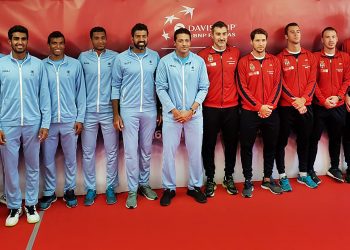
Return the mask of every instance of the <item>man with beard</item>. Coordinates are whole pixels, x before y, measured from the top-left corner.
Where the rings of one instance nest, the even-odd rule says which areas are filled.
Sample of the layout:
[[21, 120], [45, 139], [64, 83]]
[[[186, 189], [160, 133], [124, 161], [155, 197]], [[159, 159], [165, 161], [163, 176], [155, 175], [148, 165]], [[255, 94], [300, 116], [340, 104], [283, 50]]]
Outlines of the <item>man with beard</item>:
[[115, 189], [118, 183], [117, 175], [118, 165], [118, 153], [119, 133], [113, 128], [113, 113], [111, 99], [112, 66], [117, 54], [116, 52], [106, 49], [107, 35], [104, 27], [95, 27], [90, 30], [90, 37], [93, 49], [81, 53], [79, 59], [83, 68], [86, 85], [86, 111], [84, 124], [84, 128], [81, 134], [83, 157], [82, 162], [85, 188], [87, 193], [84, 201], [84, 205], [89, 206], [93, 204], [96, 197], [96, 174], [95, 170], [96, 166], [95, 154], [97, 137], [99, 126], [101, 126], [104, 142], [106, 161], [107, 180], [106, 181], [106, 200], [107, 204], [114, 204], [117, 200], [115, 193]]
[[282, 81], [283, 87], [278, 109], [280, 117], [280, 129], [276, 152], [276, 163], [280, 178], [280, 185], [284, 192], [292, 191], [292, 188], [285, 172], [285, 148], [288, 143], [288, 138], [292, 129], [295, 130], [297, 137], [297, 152], [299, 160], [299, 174], [297, 180], [300, 183], [305, 185], [310, 188], [316, 188], [317, 184], [312, 179], [314, 172], [309, 172], [307, 168], [309, 144], [309, 139], [312, 131], [313, 121], [313, 113], [311, 104], [316, 84], [316, 62], [313, 54], [309, 51], [301, 47], [301, 32], [298, 23], [289, 23], [285, 28], [285, 37], [287, 41], [287, 47], [278, 55], [282, 68]]
[[44, 174], [44, 187], [43, 196], [40, 202], [40, 208], [44, 210], [48, 209], [53, 202], [57, 200], [55, 193], [56, 187], [56, 170], [55, 157], [59, 139], [61, 143], [64, 155], [65, 173], [64, 199], [68, 208], [77, 207], [77, 199], [75, 194], [77, 165], [76, 154], [78, 135], [82, 132], [86, 106], [86, 97], [84, 76], [81, 65], [79, 61], [64, 54], [65, 50], [65, 37], [60, 31], [54, 31], [48, 37], [48, 44], [50, 51], [50, 55], [43, 60], [48, 76], [49, 87], [51, 99], [51, 122], [49, 134], [47, 139], [43, 144], [42, 150], [43, 156]]
[[236, 155], [238, 139], [239, 119], [238, 93], [235, 77], [236, 68], [240, 53], [237, 48], [227, 44], [228, 34], [228, 26], [220, 20], [212, 25], [212, 33], [213, 45], [204, 49], [197, 54], [205, 60], [210, 82], [208, 93], [203, 104], [203, 141], [202, 152], [203, 164], [207, 178], [205, 192], [207, 197], [212, 197], [215, 195], [216, 183], [214, 182], [215, 168], [214, 158], [217, 136], [220, 131], [224, 147], [225, 163], [225, 176], [223, 180], [223, 187], [226, 188], [228, 194], [234, 195], [238, 193], [234, 183], [233, 174], [236, 161]]
[[240, 59], [238, 66], [239, 83], [238, 83], [240, 95], [242, 99], [242, 111], [240, 123], [240, 133], [241, 157], [243, 172], [245, 180], [242, 196], [248, 198], [252, 197], [253, 186], [252, 181], [252, 151], [258, 131], [260, 128], [264, 146], [263, 152], [264, 160], [264, 175], [261, 187], [270, 191], [274, 194], [281, 194], [282, 190], [274, 181], [271, 177], [272, 173], [275, 154], [275, 149], [278, 137], [279, 127], [279, 117], [276, 110], [281, 90], [280, 63], [276, 57], [266, 52], [268, 33], [264, 30], [259, 28], [252, 31], [250, 35], [252, 48], [252, 52]]
[[19, 218], [22, 213], [22, 195], [20, 187], [20, 181], [18, 169], [19, 149], [22, 143], [25, 163], [25, 204], [24, 209], [26, 213], [28, 223], [36, 223], [41, 219], [36, 211], [36, 205], [38, 200], [39, 184], [39, 155], [40, 143], [47, 139], [51, 113], [50, 106], [50, 96], [46, 71], [41, 60], [30, 55], [27, 50], [28, 40], [28, 31], [24, 26], [16, 25], [9, 29], [8, 34], [8, 41], [12, 50], [10, 54], [0, 59], [0, 82], [1, 86], [0, 91], [0, 139], [1, 151], [5, 175], [5, 180], [7, 203], [10, 213], [6, 220], [5, 226], [15, 226], [18, 222]]
[[[131, 36], [132, 46], [127, 50], [118, 55], [113, 68], [112, 100], [114, 115], [114, 125], [116, 129], [122, 131], [125, 155], [125, 164], [129, 189], [128, 196], [126, 203], [127, 208], [137, 208], [137, 190], [149, 200], [154, 200], [158, 198], [156, 193], [152, 190], [149, 184], [150, 168], [150, 162], [153, 136], [156, 127], [157, 111], [154, 76], [159, 60], [159, 56], [157, 52], [147, 48], [148, 36], [148, 29], [145, 24], [139, 23], [131, 29]], [[158, 117], [158, 123], [160, 123], [160, 117]]]
[[[345, 94], [348, 88], [350, 81], [350, 58], [347, 53], [340, 51], [336, 48], [338, 40], [337, 31], [332, 27], [326, 27], [321, 34], [321, 40], [324, 48], [319, 52], [314, 53], [317, 63], [317, 83], [315, 91], [314, 106], [314, 123], [313, 132], [311, 136], [309, 152], [308, 169], [314, 169], [314, 164], [317, 153], [318, 143], [324, 129], [328, 131], [329, 143], [330, 168], [326, 174], [340, 183], [344, 182], [341, 170], [339, 168], [339, 162], [342, 133], [345, 125], [346, 117], [346, 109], [344, 105]], [[317, 177], [316, 181], [321, 182]]]

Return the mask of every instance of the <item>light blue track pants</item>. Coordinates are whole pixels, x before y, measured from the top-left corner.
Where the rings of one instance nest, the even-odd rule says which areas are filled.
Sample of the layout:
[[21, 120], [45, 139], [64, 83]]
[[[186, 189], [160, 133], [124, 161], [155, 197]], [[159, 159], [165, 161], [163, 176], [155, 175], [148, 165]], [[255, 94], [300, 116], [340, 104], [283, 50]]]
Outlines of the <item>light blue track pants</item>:
[[162, 131], [163, 139], [163, 157], [162, 180], [163, 189], [168, 189], [175, 190], [176, 186], [175, 156], [180, 142], [182, 130], [184, 130], [185, 143], [188, 155], [189, 163], [189, 177], [188, 188], [192, 189], [195, 187], [201, 187], [203, 183], [203, 171], [201, 154], [203, 130], [203, 117], [196, 117], [183, 124], [175, 121], [167, 119], [163, 121], [163, 127]]
[[17, 209], [21, 207], [22, 203], [22, 195], [20, 187], [20, 181], [18, 168], [19, 158], [19, 149], [22, 142], [25, 165], [25, 205], [29, 206], [36, 205], [38, 201], [39, 183], [39, 159], [40, 143], [38, 137], [40, 126], [39, 124], [36, 125], [8, 127], [4, 126], [2, 128], [6, 138], [6, 144], [1, 146], [1, 151], [5, 175], [6, 196], [7, 200], [7, 207], [10, 209]]
[[156, 126], [156, 118], [157, 114], [156, 110], [152, 111], [142, 112], [125, 109], [121, 109], [121, 115], [124, 125], [123, 131], [122, 129], [125, 157], [125, 163], [128, 185], [129, 191], [137, 191], [139, 185], [149, 185], [150, 169], [150, 163], [153, 137]]
[[64, 192], [67, 190], [76, 188], [76, 181], [77, 163], [76, 156], [77, 144], [77, 140], [78, 136], [75, 135], [74, 122], [69, 123], [52, 123], [50, 126], [49, 135], [47, 139], [43, 143], [42, 147], [44, 170], [44, 189], [43, 196], [50, 196], [54, 194], [56, 187], [56, 170], [55, 157], [59, 140], [60, 139], [61, 144], [64, 156], [65, 168], [65, 179]]
[[119, 132], [114, 129], [113, 124], [113, 118], [111, 114], [107, 113], [88, 113], [86, 119], [85, 117], [84, 129], [81, 136], [82, 143], [83, 159], [82, 163], [83, 169], [84, 179], [84, 183], [86, 191], [89, 189], [96, 190], [96, 173], [95, 169], [96, 165], [96, 158], [95, 154], [97, 137], [99, 125], [101, 126], [104, 142], [105, 151], [106, 155], [106, 161], [107, 181], [106, 179], [107, 186], [106, 188], [110, 187], [115, 188], [118, 184], [118, 178], [117, 174], [118, 168], [118, 154], [119, 136]]

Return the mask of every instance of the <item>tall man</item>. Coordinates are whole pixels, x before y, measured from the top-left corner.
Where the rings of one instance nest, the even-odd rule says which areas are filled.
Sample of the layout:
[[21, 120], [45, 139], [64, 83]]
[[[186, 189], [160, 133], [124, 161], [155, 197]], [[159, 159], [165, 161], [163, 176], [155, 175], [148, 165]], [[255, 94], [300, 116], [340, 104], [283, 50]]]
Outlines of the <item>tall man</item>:
[[118, 149], [119, 133], [113, 128], [113, 113], [111, 100], [112, 66], [117, 54], [116, 52], [106, 49], [107, 35], [104, 27], [95, 27], [90, 30], [90, 38], [94, 49], [80, 53], [79, 59], [82, 65], [84, 73], [86, 85], [86, 111], [84, 125], [84, 129], [81, 136], [82, 142], [84, 183], [87, 193], [85, 197], [84, 203], [87, 207], [93, 204], [96, 196], [96, 185], [95, 158], [96, 142], [99, 126], [101, 126], [104, 142], [106, 161], [107, 178], [106, 183], [106, 200], [107, 204], [113, 204], [117, 201], [115, 193], [115, 189], [118, 183], [117, 175], [118, 163]]
[[[157, 52], [147, 48], [148, 38], [148, 29], [146, 25], [139, 23], [131, 29], [131, 40], [133, 44], [130, 48], [117, 56], [114, 67], [113, 74], [112, 97], [114, 116], [114, 127], [123, 132], [123, 139], [125, 155], [125, 164], [129, 191], [126, 203], [126, 208], [137, 208], [137, 190], [148, 199], [153, 200], [157, 199], [157, 194], [149, 187], [150, 163], [153, 136], [156, 126], [157, 112], [154, 76], [159, 60], [159, 56]], [[120, 115], [118, 110], [120, 107]]]
[[264, 158], [264, 175], [261, 187], [269, 190], [274, 194], [281, 194], [282, 190], [271, 178], [279, 129], [279, 117], [276, 110], [281, 91], [280, 63], [276, 57], [270, 54], [265, 51], [267, 43], [268, 33], [264, 30], [259, 28], [252, 31], [250, 35], [252, 47], [252, 52], [246, 56], [242, 57], [238, 65], [239, 85], [239, 93], [242, 99], [242, 111], [240, 123], [240, 133], [241, 159], [245, 181], [242, 196], [248, 198], [252, 197], [253, 186], [252, 181], [252, 150], [256, 137], [258, 129], [261, 130], [264, 146], [263, 152]]
[[201, 105], [204, 100], [208, 90], [209, 82], [205, 65], [204, 60], [190, 51], [191, 39], [191, 32], [183, 27], [175, 31], [174, 36], [174, 41], [175, 51], [162, 58], [157, 69], [156, 80], [156, 90], [162, 104], [163, 112], [163, 157], [162, 180], [164, 191], [160, 203], [163, 207], [170, 204], [172, 199], [175, 195], [176, 184], [175, 159], [175, 154], [180, 142], [182, 130], [184, 130], [184, 135], [189, 161], [189, 177], [187, 195], [192, 196], [197, 202], [206, 203], [206, 197], [201, 190], [203, 175], [201, 154], [203, 127], [203, 121]]
[[49, 56], [43, 60], [47, 72], [51, 99], [51, 123], [48, 137], [44, 143], [42, 148], [44, 169], [44, 189], [43, 196], [40, 202], [40, 209], [45, 210], [51, 206], [51, 203], [57, 200], [55, 193], [56, 185], [56, 170], [55, 157], [59, 139], [60, 139], [65, 159], [65, 175], [64, 198], [67, 207], [77, 207], [77, 199], [75, 195], [77, 166], [76, 153], [78, 135], [82, 132], [86, 106], [86, 96], [84, 76], [82, 71], [82, 67], [79, 61], [64, 54], [65, 50], [65, 37], [60, 31], [54, 31], [48, 37], [48, 44], [50, 52]]
[[[1, 157], [0, 155], [0, 160], [2, 172], [3, 180], [3, 194], [0, 195], [0, 203], [4, 203], [2, 204], [7, 205], [6, 199], [5, 188], [5, 178], [3, 166]], [[4, 56], [4, 54], [0, 53], [0, 58]]]
[[214, 180], [215, 171], [214, 154], [218, 134], [221, 130], [224, 148], [225, 164], [225, 176], [223, 181], [223, 185], [229, 194], [237, 194], [238, 192], [234, 184], [233, 176], [236, 157], [238, 138], [239, 118], [238, 95], [235, 78], [235, 72], [240, 53], [238, 49], [227, 44], [228, 32], [228, 27], [224, 22], [218, 21], [212, 25], [211, 30], [213, 45], [199, 52], [198, 55], [205, 60], [206, 65], [210, 82], [209, 90], [203, 105], [203, 139], [202, 152], [203, 164], [207, 178], [205, 193], [209, 198], [215, 195], [216, 184]]
[[319, 52], [314, 53], [318, 64], [317, 69], [317, 84], [315, 92], [314, 119], [314, 126], [312, 135], [310, 141], [308, 168], [314, 181], [318, 184], [322, 181], [316, 175], [313, 169], [317, 151], [318, 142], [324, 129], [327, 129], [329, 140], [329, 151], [331, 162], [331, 168], [326, 172], [329, 176], [342, 183], [343, 179], [342, 173], [339, 168], [339, 161], [341, 141], [342, 134], [345, 123], [346, 111], [344, 105], [345, 94], [350, 82], [350, 58], [348, 54], [337, 50], [336, 47], [338, 41], [337, 32], [333, 27], [326, 27], [321, 34], [321, 40], [324, 48]]
[[287, 47], [277, 56], [281, 63], [282, 71], [282, 81], [283, 87], [278, 110], [280, 117], [280, 129], [276, 152], [276, 163], [280, 178], [280, 185], [284, 192], [292, 191], [292, 188], [285, 172], [285, 148], [288, 143], [288, 138], [292, 129], [295, 129], [297, 137], [297, 152], [299, 160], [299, 173], [297, 181], [311, 188], [317, 187], [317, 185], [308, 174], [307, 164], [308, 160], [309, 139], [312, 131], [313, 123], [313, 113], [311, 104], [316, 84], [316, 71], [317, 65], [313, 54], [309, 51], [301, 47], [301, 32], [298, 23], [288, 23], [284, 30]]
[[0, 59], [0, 115], [0, 139], [1, 151], [5, 174], [5, 180], [7, 205], [10, 210], [10, 213], [6, 220], [5, 226], [13, 226], [17, 224], [22, 211], [22, 196], [18, 169], [19, 149], [22, 142], [23, 147], [26, 175], [25, 198], [25, 204], [24, 209], [26, 213], [28, 223], [36, 223], [41, 219], [36, 211], [36, 205], [38, 200], [39, 182], [39, 154], [40, 142], [43, 142], [47, 137], [50, 124], [50, 95], [48, 87], [47, 75], [42, 61], [37, 58], [32, 56], [27, 52], [28, 36], [28, 31], [24, 26], [17, 25], [10, 28], [8, 32], [8, 41], [11, 47], [11, 53]]

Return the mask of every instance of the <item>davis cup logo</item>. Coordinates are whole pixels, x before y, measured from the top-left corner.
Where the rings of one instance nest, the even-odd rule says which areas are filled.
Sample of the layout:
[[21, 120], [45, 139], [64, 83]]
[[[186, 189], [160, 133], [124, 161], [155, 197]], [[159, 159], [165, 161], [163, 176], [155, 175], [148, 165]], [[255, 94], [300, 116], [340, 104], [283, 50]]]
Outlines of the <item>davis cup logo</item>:
[[[211, 35], [211, 24], [206, 24], [195, 19], [196, 8], [191, 7], [182, 5], [176, 10], [172, 13], [167, 16], [163, 17], [165, 20], [163, 24], [162, 38], [166, 41], [172, 38], [174, 31], [180, 28], [187, 28], [191, 33], [192, 37], [192, 41], [200, 39], [208, 39]], [[234, 31], [236, 24], [231, 23], [227, 23], [228, 27], [228, 37], [235, 37], [236, 35]], [[167, 50], [172, 50], [175, 48], [162, 48], [160, 49]], [[201, 49], [206, 47], [192, 47], [190, 48]]]

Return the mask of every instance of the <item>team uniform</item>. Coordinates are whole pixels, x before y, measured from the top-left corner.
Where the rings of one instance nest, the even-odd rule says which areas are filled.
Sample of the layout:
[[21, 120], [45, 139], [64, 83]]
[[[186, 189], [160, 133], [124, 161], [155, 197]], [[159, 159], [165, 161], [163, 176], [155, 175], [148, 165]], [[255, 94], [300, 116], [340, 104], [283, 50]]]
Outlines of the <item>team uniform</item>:
[[[3, 183], [3, 193], [0, 197], [0, 203], [2, 203], [6, 205], [7, 204], [6, 199], [6, 197], [5, 192], [6, 194], [5, 187], [5, 177], [2, 161], [0, 156], [0, 162], [2, 167]], [[0, 58], [4, 56], [5, 55], [0, 53]]]
[[[348, 54], [337, 50], [334, 56], [327, 56], [322, 49], [322, 51], [314, 53], [317, 63], [317, 82], [314, 101], [314, 123], [313, 132], [310, 140], [310, 144], [308, 166], [308, 171], [313, 171], [314, 164], [317, 152], [317, 145], [323, 131], [326, 127], [329, 137], [329, 152], [331, 160], [331, 167], [327, 173], [334, 175], [338, 172], [340, 151], [342, 133], [345, 125], [346, 110], [344, 106], [344, 98], [350, 82], [350, 58]], [[336, 96], [340, 99], [335, 108], [327, 109], [325, 108], [324, 103], [329, 96]]]
[[[84, 123], [84, 129], [81, 134], [83, 157], [82, 166], [83, 164], [84, 183], [87, 194], [85, 201], [85, 205], [91, 205], [94, 201], [96, 194], [96, 187], [95, 156], [97, 133], [100, 125], [103, 136], [106, 155], [106, 168], [107, 172], [106, 183], [106, 194], [114, 197], [114, 190], [118, 183], [117, 175], [118, 165], [118, 155], [119, 133], [114, 129], [113, 122], [113, 113], [111, 101], [112, 69], [112, 65], [118, 53], [107, 49], [99, 55], [93, 50], [85, 51], [80, 54], [79, 59], [82, 65], [84, 73], [86, 85], [86, 111]], [[112, 199], [109, 203], [115, 203], [116, 200]]]
[[[39, 183], [39, 154], [40, 144], [38, 136], [40, 128], [49, 128], [50, 124], [51, 111], [50, 106], [50, 96], [48, 86], [47, 73], [41, 60], [28, 54], [24, 60], [17, 60], [10, 54], [0, 59], [0, 69], [0, 129], [4, 132], [6, 139], [6, 143], [1, 146], [1, 152], [5, 175], [5, 180], [7, 204], [9, 209], [16, 209], [19, 214], [21, 213], [22, 197], [18, 168], [19, 149], [22, 142], [23, 149], [26, 173], [25, 198], [25, 209], [28, 214], [28, 207], [34, 208], [38, 201]], [[31, 217], [27, 217], [28, 222], [32, 223], [40, 220], [36, 217], [32, 222]], [[29, 211], [30, 215], [36, 211]]]
[[[75, 133], [74, 126], [76, 122], [84, 123], [86, 104], [86, 96], [84, 76], [80, 62], [75, 59], [65, 55], [63, 59], [59, 61], [54, 61], [48, 58], [44, 58], [43, 62], [47, 72], [51, 99], [51, 123], [48, 138], [44, 141], [42, 149], [44, 169], [44, 196], [54, 196], [56, 187], [56, 171], [55, 156], [59, 140], [60, 138], [65, 160], [65, 181], [64, 190], [67, 206], [72, 207], [77, 205], [77, 199], [70, 199], [70, 194], [76, 187], [76, 182], [77, 162], [76, 158], [77, 140], [78, 136]], [[49, 204], [41, 201], [41, 208], [46, 209]]]
[[[278, 55], [282, 69], [282, 91], [278, 110], [280, 117], [280, 129], [276, 152], [276, 161], [277, 169], [280, 175], [285, 174], [285, 148], [288, 143], [288, 138], [292, 129], [296, 130], [297, 140], [297, 152], [299, 160], [299, 171], [301, 174], [300, 181], [303, 180], [305, 184], [311, 187], [316, 187], [311, 178], [307, 176], [308, 169], [307, 168], [308, 159], [309, 141], [313, 126], [313, 119], [312, 100], [316, 85], [316, 75], [317, 65], [313, 54], [309, 51], [302, 48], [299, 53], [292, 53], [285, 49]], [[292, 106], [295, 97], [302, 98], [302, 96], [306, 100], [305, 105], [307, 109], [306, 113], [300, 115], [299, 111]], [[287, 180], [282, 177], [280, 183], [284, 191], [291, 191], [290, 186], [284, 184]]]
[[119, 100], [120, 113], [124, 126], [122, 131], [125, 156], [125, 162], [129, 192], [136, 195], [138, 188], [145, 187], [149, 188], [150, 164], [153, 137], [156, 126], [157, 109], [156, 105], [157, 103], [154, 78], [159, 59], [158, 53], [150, 49], [146, 48], [145, 52], [141, 54], [135, 54], [130, 48], [117, 56], [113, 69], [112, 100]]
[[[203, 104], [203, 139], [202, 152], [203, 164], [207, 178], [207, 188], [209, 190], [208, 183], [213, 182], [215, 174], [214, 154], [218, 134], [221, 130], [224, 148], [225, 162], [225, 176], [224, 183], [229, 193], [236, 193], [233, 183], [233, 178], [234, 168], [236, 161], [236, 155], [238, 139], [239, 123], [239, 118], [238, 95], [237, 86], [235, 78], [235, 73], [240, 53], [237, 48], [227, 45], [226, 49], [221, 52], [216, 51], [213, 47], [208, 47], [197, 54], [204, 59], [206, 66], [210, 83], [207, 96]], [[207, 195], [211, 196], [209, 192]]]
[[[255, 142], [256, 136], [259, 128], [261, 130], [264, 146], [263, 152], [264, 158], [264, 178], [270, 178], [272, 174], [276, 146], [278, 137], [280, 120], [276, 109], [280, 96], [282, 87], [280, 73], [280, 64], [277, 58], [270, 54], [266, 53], [264, 58], [260, 60], [256, 59], [251, 53], [241, 58], [238, 64], [238, 89], [241, 97], [242, 111], [240, 122], [240, 134], [241, 158], [244, 176], [246, 180], [245, 185], [251, 187], [252, 171], [252, 149]], [[258, 113], [262, 105], [269, 105], [273, 106], [273, 110], [270, 116], [266, 118], [259, 118]], [[251, 195], [241, 194], [246, 197], [251, 197]]]
[[176, 52], [172, 52], [161, 59], [157, 68], [156, 81], [156, 90], [159, 98], [162, 104], [163, 120], [163, 157], [162, 180], [163, 188], [169, 190], [176, 190], [176, 184], [175, 159], [175, 154], [180, 142], [182, 130], [184, 130], [185, 143], [189, 159], [189, 176], [188, 189], [191, 190], [202, 186], [203, 179], [203, 175], [201, 153], [203, 129], [203, 123], [202, 110], [201, 106], [188, 122], [182, 123], [175, 121], [171, 112], [175, 108], [179, 110], [189, 110], [194, 102], [202, 104], [208, 91], [209, 83], [205, 64], [202, 58], [190, 52], [186, 62], [182, 62], [176, 54]]

